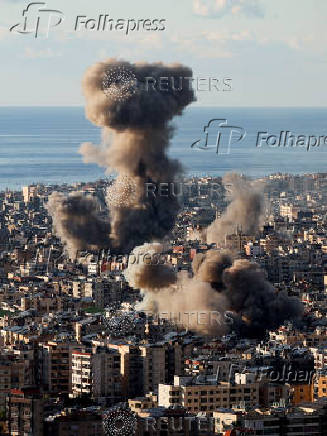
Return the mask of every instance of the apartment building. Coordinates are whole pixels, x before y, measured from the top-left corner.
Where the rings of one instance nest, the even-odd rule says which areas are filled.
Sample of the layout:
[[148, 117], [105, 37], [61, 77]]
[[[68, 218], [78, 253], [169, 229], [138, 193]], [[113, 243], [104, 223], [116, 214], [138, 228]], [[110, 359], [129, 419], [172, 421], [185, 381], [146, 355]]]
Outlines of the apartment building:
[[114, 350], [102, 347], [97, 347], [95, 351], [86, 352], [76, 351], [72, 351], [72, 386], [71, 395], [73, 398], [86, 396], [88, 395], [95, 399], [100, 403], [107, 405], [111, 405], [121, 400], [122, 393], [120, 369], [120, 354]]
[[82, 277], [77, 280], [74, 280], [72, 284], [72, 292], [74, 298], [91, 298], [94, 300], [96, 307], [102, 308], [113, 303], [121, 300], [122, 289], [121, 282], [116, 281], [97, 278], [88, 278]]
[[67, 342], [57, 340], [59, 341], [49, 341], [43, 344], [40, 344], [38, 353], [39, 359], [39, 380], [44, 387], [44, 389], [52, 394], [68, 394], [70, 390], [70, 354], [74, 345]]
[[57, 416], [50, 417], [45, 420], [44, 426], [45, 434], [48, 436], [70, 436], [74, 435], [83, 436], [104, 436], [102, 418], [100, 414], [86, 411], [75, 411], [75, 412], [64, 414]]
[[322, 346], [315, 348], [310, 348], [310, 350], [314, 358], [314, 368], [319, 370], [324, 368], [327, 367], [327, 347], [322, 345]]
[[5, 407], [6, 403], [6, 398], [12, 386], [11, 385], [11, 365], [9, 361], [0, 361], [0, 408], [1, 408]]
[[311, 383], [301, 384], [303, 383], [295, 383], [297, 384], [288, 385], [290, 386], [289, 393], [290, 402], [292, 405], [296, 405], [304, 403], [313, 402], [314, 390], [313, 384]]
[[9, 394], [7, 399], [6, 410], [9, 434], [12, 436], [43, 436], [43, 400], [38, 394], [36, 390], [26, 389], [12, 389]]
[[32, 350], [25, 350], [25, 354], [20, 352], [22, 350], [5, 350], [7, 352], [0, 357], [0, 409], [5, 407], [6, 398], [11, 389], [20, 389], [24, 387], [29, 387], [35, 385], [35, 379], [34, 375], [35, 371], [34, 362], [32, 358]]
[[301, 436], [306, 435], [315, 436], [319, 436], [327, 434], [327, 416], [326, 411], [308, 407], [308, 408], [294, 408], [289, 409], [283, 408], [278, 408], [262, 411], [254, 411], [247, 413], [243, 410], [222, 410], [213, 412], [213, 416], [216, 421], [216, 431], [220, 432], [227, 431], [223, 434], [230, 434], [232, 428], [234, 428], [235, 435], [240, 434], [253, 434], [259, 436]]
[[315, 397], [318, 398], [323, 398], [327, 397], [327, 371], [325, 370], [321, 370], [317, 372], [316, 377], [314, 381], [314, 389]]
[[128, 401], [128, 405], [132, 412], [134, 412], [140, 415], [145, 411], [158, 407], [158, 397], [156, 394], [152, 393], [148, 393], [143, 397], [138, 397], [133, 399], [129, 399]]
[[122, 388], [122, 394], [124, 399], [133, 398], [140, 395], [144, 395], [143, 384], [143, 362], [139, 347], [135, 345], [129, 344], [123, 344], [119, 343], [115, 344], [111, 343], [109, 344], [110, 349], [117, 350], [120, 355], [120, 369]]
[[172, 381], [175, 375], [181, 375], [183, 371], [183, 365], [185, 353], [189, 352], [191, 346], [172, 342], [169, 343], [137, 345], [116, 343], [110, 343], [109, 347], [118, 350], [121, 356], [121, 370], [123, 394], [124, 398], [133, 398], [151, 392], [157, 392], [159, 383], [168, 383]]
[[143, 362], [143, 385], [145, 393], [157, 390], [157, 386], [161, 383], [165, 383], [167, 381], [168, 373], [168, 365], [166, 365], [166, 347], [158, 345], [151, 345], [147, 344], [139, 347], [140, 349], [140, 355]]
[[240, 384], [225, 382], [218, 383], [215, 381], [209, 382], [208, 380], [206, 384], [196, 384], [193, 377], [174, 377], [174, 384], [159, 384], [158, 395], [158, 405], [163, 407], [178, 406], [184, 407], [190, 412], [208, 412], [216, 410], [218, 408], [228, 408], [239, 405], [244, 405], [254, 407], [259, 403], [259, 383], [248, 383]]

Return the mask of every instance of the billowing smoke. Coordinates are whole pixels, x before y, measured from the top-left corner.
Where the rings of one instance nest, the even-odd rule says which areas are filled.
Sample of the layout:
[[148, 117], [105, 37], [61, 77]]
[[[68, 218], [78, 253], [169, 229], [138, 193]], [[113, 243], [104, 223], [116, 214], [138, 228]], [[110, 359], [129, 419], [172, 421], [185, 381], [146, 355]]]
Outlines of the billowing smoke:
[[210, 283], [213, 288], [220, 291], [224, 288], [223, 277], [223, 273], [225, 269], [232, 266], [232, 259], [230, 253], [226, 252], [220, 252], [216, 250], [210, 250], [206, 254], [202, 253], [199, 253], [194, 257], [192, 265], [194, 274], [202, 281], [205, 282]]
[[158, 313], [161, 317], [169, 319], [174, 323], [184, 328], [204, 334], [209, 334], [215, 336], [226, 334], [230, 331], [230, 324], [233, 320], [229, 316], [225, 316], [228, 307], [228, 303], [225, 296], [221, 293], [216, 292], [208, 283], [203, 282], [196, 278], [191, 278], [182, 273], [179, 273], [177, 282], [171, 286], [155, 292], [152, 290], [145, 291], [144, 299], [137, 309]]
[[177, 278], [172, 267], [167, 263], [167, 259], [164, 254], [165, 248], [163, 244], [159, 243], [148, 243], [134, 248], [133, 252], [130, 254], [128, 267], [125, 272], [125, 276], [131, 286], [135, 288], [149, 290], [149, 289], [154, 290], [166, 287], [176, 282]]
[[242, 336], [251, 337], [259, 337], [264, 334], [266, 330], [273, 330], [277, 328], [286, 320], [295, 320], [301, 317], [303, 312], [303, 307], [299, 299], [295, 297], [289, 297], [286, 291], [276, 292], [272, 285], [267, 281], [263, 270], [256, 264], [244, 259], [239, 259], [234, 262], [233, 266], [225, 270], [223, 274], [223, 281], [225, 286], [224, 295], [228, 298], [229, 306], [229, 310], [233, 311], [234, 327]]
[[221, 316], [226, 304], [224, 296], [213, 290], [210, 284], [188, 276], [182, 273], [176, 274], [163, 253], [163, 245], [158, 244], [145, 244], [134, 249], [131, 257], [139, 261], [129, 265], [125, 272], [125, 276], [130, 285], [141, 290], [143, 300], [137, 305], [135, 309], [157, 314], [177, 324], [181, 324], [183, 327], [205, 333], [217, 334], [218, 330], [221, 334], [228, 332], [222, 321]]
[[152, 270], [146, 271], [147, 266], [137, 267], [126, 274], [127, 279], [136, 287], [142, 288], [144, 299], [140, 307], [144, 310], [152, 310], [162, 313], [173, 314], [172, 318], [177, 320], [187, 327], [199, 332], [212, 334], [217, 336], [227, 332], [234, 331], [243, 337], [260, 338], [264, 336], [267, 330], [276, 329], [286, 320], [296, 320], [302, 316], [303, 308], [299, 300], [295, 297], [289, 297], [286, 292], [276, 292], [272, 285], [266, 280], [265, 273], [258, 265], [247, 260], [235, 260], [226, 252], [221, 252], [217, 250], [209, 250], [206, 254], [196, 254], [193, 263], [194, 278], [185, 277], [179, 273], [176, 283], [171, 284], [168, 279], [166, 284], [161, 280], [159, 289], [151, 289], [151, 280], [147, 281], [145, 286], [139, 275], [148, 277], [149, 272], [153, 275]]
[[236, 229], [240, 229], [244, 234], [255, 234], [258, 230], [262, 219], [264, 203], [262, 193], [256, 184], [249, 181], [235, 173], [227, 173], [223, 179], [224, 186], [231, 196], [231, 201], [222, 216], [214, 221], [206, 230], [206, 239], [208, 243], [216, 243], [218, 246], [223, 244], [227, 235], [236, 233]]
[[55, 230], [65, 245], [70, 257], [74, 258], [78, 250], [88, 249], [87, 248], [96, 250], [107, 247], [109, 243], [110, 227], [110, 223], [102, 219], [99, 213], [99, 204], [96, 199], [90, 196], [85, 196], [76, 193], [67, 197], [60, 193], [54, 191], [49, 198], [47, 208], [53, 219], [53, 225]]
[[[183, 109], [194, 100], [194, 94], [190, 84], [192, 73], [191, 69], [180, 64], [174, 64], [166, 65], [162, 63], [139, 63], [133, 64], [112, 59], [103, 62], [99, 62], [88, 69], [83, 80], [83, 89], [86, 100], [86, 117], [95, 124], [102, 127], [109, 127], [117, 131], [121, 131], [133, 129], [158, 128], [165, 128], [167, 121], [171, 120], [175, 115], [180, 115]], [[106, 83], [105, 78], [110, 78]]]
[[[180, 115], [185, 107], [194, 100], [194, 93], [190, 85], [192, 70], [179, 64], [165, 65], [160, 63], [150, 64], [133, 64], [110, 59], [96, 64], [88, 69], [83, 79], [83, 90], [86, 100], [86, 116], [91, 122], [103, 128], [102, 143], [99, 147], [89, 143], [81, 145], [80, 152], [86, 162], [94, 162], [106, 168], [108, 172], [113, 171], [119, 176], [108, 191], [107, 196], [111, 234], [109, 240], [106, 234], [99, 233], [95, 244], [103, 247], [105, 241], [111, 249], [125, 253], [129, 252], [132, 248], [145, 242], [162, 239], [173, 227], [180, 205], [176, 196], [169, 193], [165, 196], [154, 195], [148, 196], [145, 187], [147, 182], [159, 187], [161, 183], [175, 183], [181, 175], [182, 169], [178, 161], [168, 158], [167, 151], [173, 130], [168, 122], [176, 115]], [[66, 227], [70, 226], [69, 220], [65, 219], [58, 227], [62, 226], [66, 244], [71, 245], [69, 238], [71, 233]], [[89, 227], [84, 221], [79, 233], [82, 240], [87, 242], [88, 236], [83, 234]]]

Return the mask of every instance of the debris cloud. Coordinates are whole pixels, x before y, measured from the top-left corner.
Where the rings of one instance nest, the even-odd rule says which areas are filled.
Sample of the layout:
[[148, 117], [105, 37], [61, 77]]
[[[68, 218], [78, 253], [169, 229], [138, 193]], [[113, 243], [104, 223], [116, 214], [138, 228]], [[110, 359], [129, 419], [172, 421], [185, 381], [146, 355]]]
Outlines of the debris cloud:
[[222, 180], [226, 190], [231, 195], [231, 201], [222, 216], [209, 225], [206, 231], [206, 239], [209, 244], [214, 243], [218, 245], [224, 244], [227, 235], [236, 233], [239, 228], [244, 234], [256, 234], [262, 221], [264, 202], [262, 192], [256, 184], [249, 181], [240, 175], [235, 173], [227, 173]]
[[47, 206], [49, 212], [52, 217], [54, 229], [59, 237], [65, 245], [70, 257], [75, 259], [77, 251], [88, 249], [97, 250], [104, 248], [110, 244], [110, 223], [102, 219], [99, 212], [100, 208], [99, 202], [93, 197], [75, 193], [67, 197], [60, 192], [53, 192], [49, 198]]
[[154, 287], [155, 280], [140, 280], [140, 276], [149, 278], [149, 274], [156, 275], [147, 265], [139, 266], [126, 272], [126, 277], [132, 285], [141, 289], [144, 296], [140, 309], [164, 313], [173, 314], [173, 319], [181, 321], [180, 314], [184, 314], [182, 324], [186, 327], [202, 333], [218, 336], [233, 331], [242, 337], [255, 338], [262, 338], [268, 330], [276, 329], [286, 320], [296, 320], [301, 318], [303, 313], [303, 307], [300, 301], [295, 297], [289, 297], [285, 291], [277, 292], [267, 280], [264, 271], [256, 264], [244, 259], [233, 260], [232, 256], [226, 251], [211, 250], [196, 255], [193, 262], [194, 277], [187, 277], [179, 273], [174, 283], [164, 279], [160, 281], [160, 289]]
[[[145, 187], [147, 182], [158, 186], [162, 183], [176, 183], [182, 173], [182, 167], [178, 161], [167, 157], [167, 150], [174, 130], [169, 123], [173, 117], [182, 113], [183, 109], [195, 99], [190, 82], [192, 71], [188, 68], [179, 64], [166, 65], [161, 63], [130, 63], [110, 59], [92, 66], [86, 71], [82, 84], [83, 92], [86, 99], [86, 117], [93, 123], [102, 128], [102, 143], [99, 147], [89, 143], [82, 144], [80, 151], [85, 162], [93, 162], [106, 168], [107, 172], [114, 172], [119, 176], [107, 192], [108, 218], [110, 225], [110, 237], [101, 232], [94, 234], [93, 245], [109, 248], [126, 254], [137, 245], [161, 239], [172, 230], [180, 206], [178, 198], [170, 193], [165, 196], [148, 196]], [[68, 246], [87, 248], [88, 239], [83, 237], [79, 243], [78, 237], [88, 225], [92, 226], [91, 222], [83, 221], [81, 231], [77, 231], [79, 221], [75, 221], [75, 229], [73, 233], [69, 230], [70, 223], [67, 216], [55, 216], [56, 228], [62, 230], [58, 234]], [[158, 86], [162, 77], [172, 78], [178, 81], [179, 86]], [[122, 76], [122, 71], [126, 72], [124, 77], [133, 77], [135, 80], [114, 80], [116, 74], [118, 79]], [[75, 208], [79, 207], [78, 203], [79, 199], [75, 198]], [[104, 81], [109, 77], [113, 79]]]

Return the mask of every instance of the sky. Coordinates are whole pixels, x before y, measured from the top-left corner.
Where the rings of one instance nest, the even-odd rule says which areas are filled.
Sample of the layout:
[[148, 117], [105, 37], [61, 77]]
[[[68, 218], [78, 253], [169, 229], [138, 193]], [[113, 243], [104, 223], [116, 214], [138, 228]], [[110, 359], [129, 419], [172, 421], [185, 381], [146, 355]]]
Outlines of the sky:
[[[197, 91], [197, 105], [209, 106], [327, 106], [327, 93], [325, 82], [327, 75], [327, 34], [326, 30], [327, 0], [166, 0], [161, 2], [150, 0], [48, 0], [43, 5], [33, 7], [58, 10], [51, 18], [51, 25], [60, 16], [64, 20], [47, 34], [48, 12], [28, 12], [28, 30], [32, 30], [37, 16], [41, 17], [38, 38], [32, 33], [22, 33], [23, 11], [30, 2], [19, 0], [0, 0], [0, 50], [2, 62], [0, 68], [0, 105], [54, 105], [59, 106], [84, 105], [84, 100], [81, 90], [81, 79], [86, 69], [93, 63], [111, 57], [134, 62], [153, 62], [182, 63], [192, 68], [194, 76], [205, 80], [216, 78], [220, 84], [223, 79], [230, 78], [231, 90], [225, 91], [214, 89], [208, 91], [206, 85]], [[164, 31], [138, 30], [126, 34], [125, 30], [101, 31], [90, 31], [81, 25], [78, 31], [73, 30], [78, 16], [85, 16], [79, 20], [95, 19], [106, 14], [115, 21], [119, 19], [164, 19]], [[8, 29], [17, 24], [13, 31]]]

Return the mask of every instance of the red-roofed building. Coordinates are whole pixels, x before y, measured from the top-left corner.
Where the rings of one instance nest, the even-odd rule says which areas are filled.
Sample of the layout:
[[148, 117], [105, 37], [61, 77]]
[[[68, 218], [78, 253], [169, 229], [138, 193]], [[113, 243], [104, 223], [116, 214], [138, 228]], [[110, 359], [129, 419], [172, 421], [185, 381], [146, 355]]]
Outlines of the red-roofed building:
[[30, 434], [34, 436], [43, 436], [43, 401], [37, 389], [11, 389], [7, 399], [7, 403], [6, 407], [7, 411], [8, 426], [9, 434], [12, 436], [19, 436], [27, 434]]

